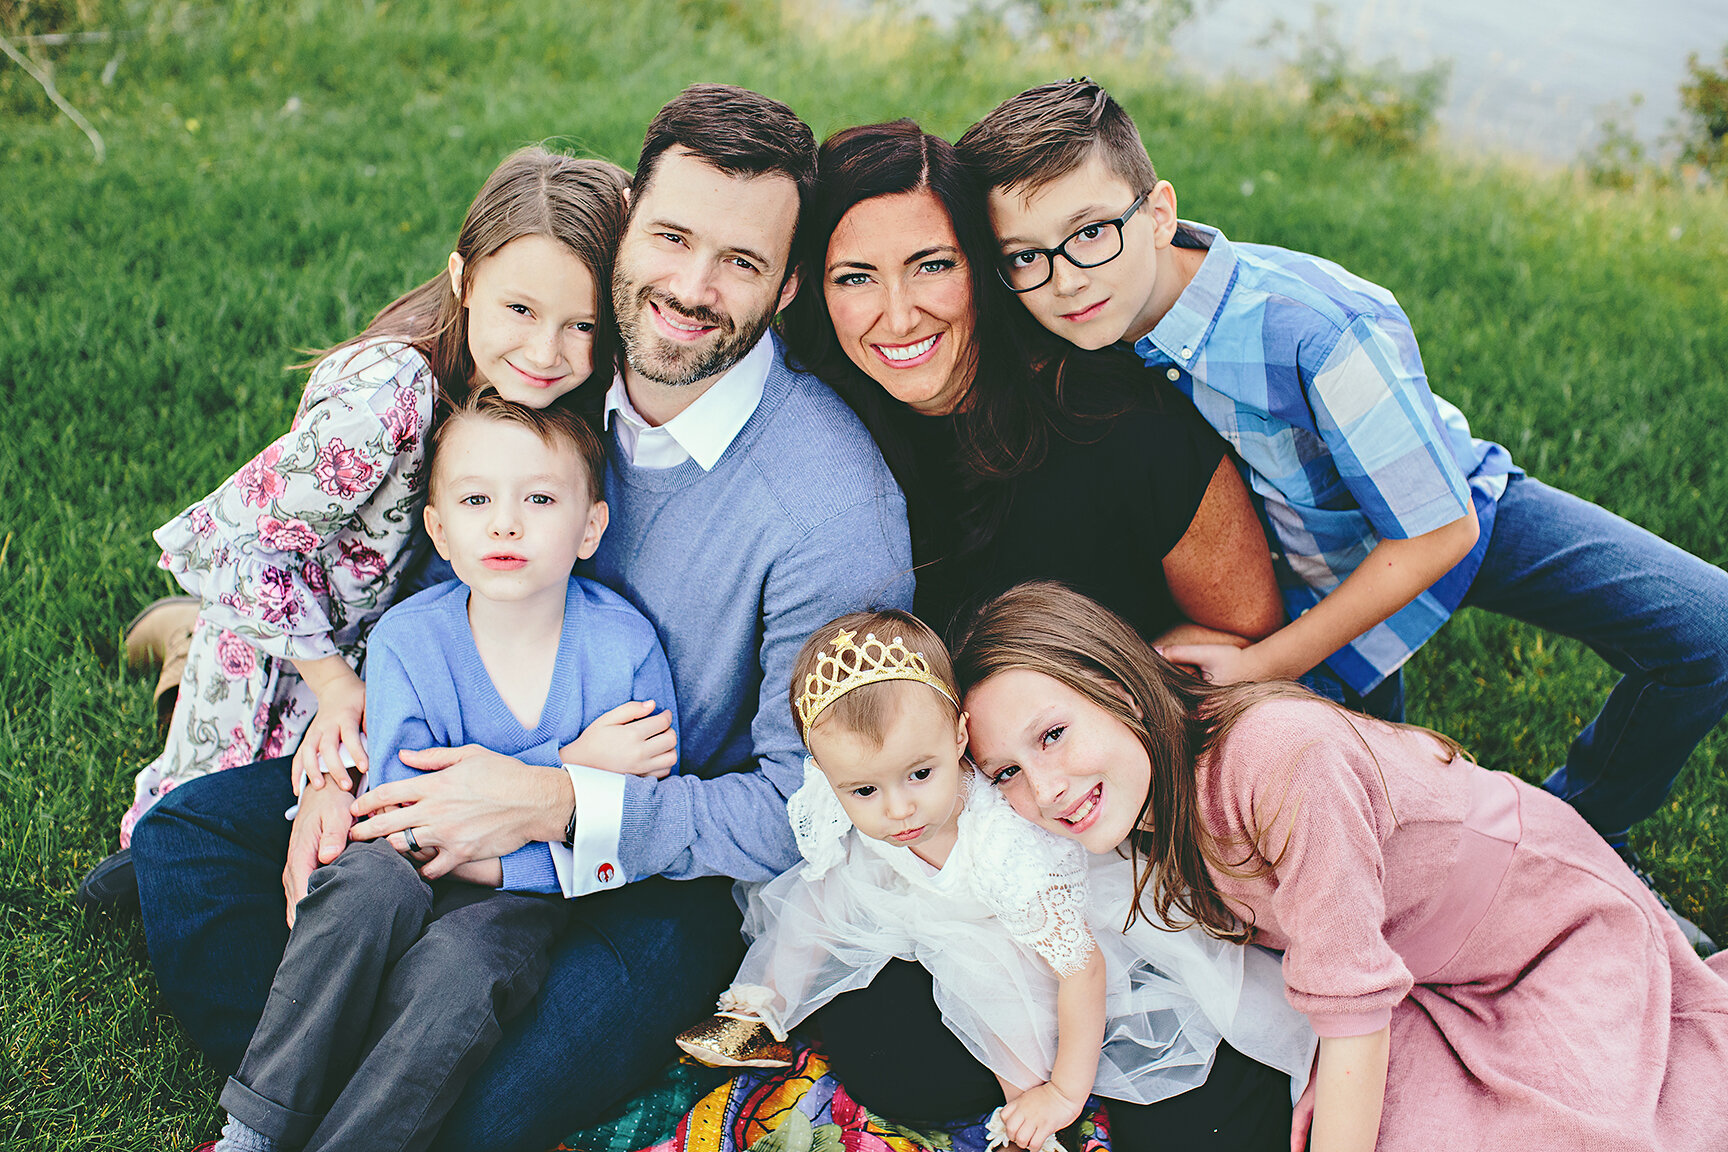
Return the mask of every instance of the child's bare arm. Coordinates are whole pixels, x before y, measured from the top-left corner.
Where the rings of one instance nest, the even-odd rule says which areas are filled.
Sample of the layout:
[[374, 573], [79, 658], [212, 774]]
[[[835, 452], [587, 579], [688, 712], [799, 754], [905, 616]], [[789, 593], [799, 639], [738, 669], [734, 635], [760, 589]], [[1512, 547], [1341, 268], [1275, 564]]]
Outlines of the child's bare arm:
[[1381, 540], [1353, 572], [1309, 611], [1263, 640], [1242, 648], [1226, 645], [1168, 645], [1159, 650], [1170, 661], [1195, 667], [1216, 683], [1292, 678], [1302, 675], [1359, 635], [1389, 618], [1456, 565], [1476, 543], [1479, 527], [1473, 509], [1447, 525], [1414, 538]]
[[596, 718], [572, 743], [561, 749], [561, 761], [617, 773], [663, 778], [677, 765], [677, 741], [670, 710], [655, 711], [656, 701], [627, 701]]
[[352, 790], [353, 782], [340, 753], [345, 750], [360, 773], [366, 772], [368, 761], [363, 737], [365, 700], [365, 685], [341, 655], [333, 655], [319, 659], [294, 661], [295, 669], [317, 697], [318, 708], [293, 759], [293, 778], [296, 795], [305, 783], [321, 788], [327, 773], [341, 789]]
[[495, 857], [485, 860], [469, 861], [458, 865], [447, 874], [453, 878], [475, 885], [490, 888], [499, 888], [503, 882], [502, 861]]
[[1388, 1068], [1390, 1026], [1370, 1035], [1350, 1037], [1322, 1037], [1319, 1047], [1311, 1143], [1314, 1152], [1371, 1152], [1377, 1141]]
[[1009, 1138], [1018, 1146], [1036, 1152], [1052, 1134], [1076, 1120], [1091, 1092], [1097, 1071], [1105, 1024], [1105, 963], [1102, 952], [1095, 946], [1084, 968], [1061, 979], [1057, 995], [1058, 1050], [1050, 1080], [1013, 1097], [1002, 1109], [1002, 1121]]

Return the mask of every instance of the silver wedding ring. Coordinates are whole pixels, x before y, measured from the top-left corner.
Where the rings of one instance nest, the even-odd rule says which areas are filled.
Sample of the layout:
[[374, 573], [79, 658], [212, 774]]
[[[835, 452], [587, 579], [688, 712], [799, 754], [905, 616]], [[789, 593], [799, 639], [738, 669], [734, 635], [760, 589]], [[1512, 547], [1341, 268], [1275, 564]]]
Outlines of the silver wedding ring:
[[415, 836], [414, 829], [410, 827], [404, 830], [404, 835], [406, 844], [410, 852], [418, 853], [422, 850]]

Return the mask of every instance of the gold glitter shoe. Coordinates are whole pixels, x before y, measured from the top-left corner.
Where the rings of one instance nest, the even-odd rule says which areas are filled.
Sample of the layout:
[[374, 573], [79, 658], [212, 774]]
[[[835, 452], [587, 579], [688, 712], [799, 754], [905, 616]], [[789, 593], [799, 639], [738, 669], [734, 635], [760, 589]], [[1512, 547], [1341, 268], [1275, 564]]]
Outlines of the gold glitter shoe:
[[767, 1026], [759, 1020], [734, 1018], [716, 1015], [685, 1031], [675, 1040], [679, 1047], [698, 1061], [713, 1067], [742, 1067], [765, 1068], [790, 1067], [794, 1051], [789, 1043], [775, 1040]]

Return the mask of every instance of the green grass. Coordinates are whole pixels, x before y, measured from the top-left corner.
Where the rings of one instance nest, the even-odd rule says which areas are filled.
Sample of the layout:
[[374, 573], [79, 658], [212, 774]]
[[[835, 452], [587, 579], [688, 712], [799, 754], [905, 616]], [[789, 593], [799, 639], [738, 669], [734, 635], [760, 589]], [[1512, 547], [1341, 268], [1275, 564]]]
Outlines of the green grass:
[[[1728, 217], [1721, 193], [1612, 192], [1429, 151], [1390, 157], [1337, 146], [1265, 92], [1184, 90], [1132, 59], [1029, 59], [989, 35], [947, 36], [906, 22], [846, 33], [831, 18], [794, 28], [742, 1], [494, 5], [407, 0], [352, 6], [326, 0], [200, 8], [85, 0], [60, 17], [129, 32], [121, 41], [52, 49], [58, 85], [107, 138], [108, 163], [93, 166], [87, 141], [14, 65], [0, 74], [0, 642], [0, 1147], [174, 1149], [214, 1134], [216, 1080], [162, 1009], [136, 923], [84, 919], [70, 903], [77, 877], [110, 849], [133, 771], [154, 753], [148, 678], [116, 663], [118, 632], [137, 607], [168, 590], [147, 534], [287, 424], [302, 380], [282, 369], [302, 350], [346, 338], [391, 296], [440, 268], [470, 195], [500, 156], [521, 143], [547, 138], [630, 164], [651, 113], [687, 81], [723, 79], [787, 99], [823, 134], [846, 124], [909, 114], [950, 137], [1024, 84], [1085, 71], [1109, 83], [1137, 116], [1161, 173], [1176, 181], [1183, 212], [1243, 238], [1317, 251], [1395, 289], [1416, 323], [1434, 385], [1537, 476], [1615, 509], [1717, 564], [1728, 558], [1728, 462], [1720, 421], [1728, 402]], [[1612, 680], [1606, 666], [1575, 644], [1467, 612], [1413, 663], [1413, 717], [1458, 735], [1486, 762], [1537, 779], [1555, 765]], [[1728, 762], [1720, 732], [1697, 753], [1666, 809], [1638, 830], [1638, 841], [1679, 904], [1719, 937], [1728, 936]], [[41, 32], [54, 8], [0, 2], [3, 27]], [[121, 47], [111, 86], [100, 76]]]

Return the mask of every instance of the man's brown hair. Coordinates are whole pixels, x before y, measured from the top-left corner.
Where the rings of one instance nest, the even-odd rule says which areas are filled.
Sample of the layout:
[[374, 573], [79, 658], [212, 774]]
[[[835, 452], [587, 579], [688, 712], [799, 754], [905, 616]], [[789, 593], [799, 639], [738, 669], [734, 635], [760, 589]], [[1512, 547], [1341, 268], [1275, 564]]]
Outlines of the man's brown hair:
[[1158, 177], [1131, 116], [1099, 85], [1084, 77], [1040, 85], [1007, 100], [966, 131], [956, 145], [966, 163], [978, 172], [989, 189], [1006, 188], [1025, 196], [1083, 166], [1095, 152], [1104, 159], [1111, 172], [1125, 181], [1136, 194], [1152, 190]]
[[816, 144], [812, 130], [785, 104], [737, 85], [711, 84], [689, 85], [659, 110], [647, 129], [632, 184], [632, 210], [646, 195], [661, 156], [673, 146], [682, 146], [705, 163], [733, 177], [751, 177], [778, 174], [795, 181], [801, 214], [808, 204], [816, 181]]

